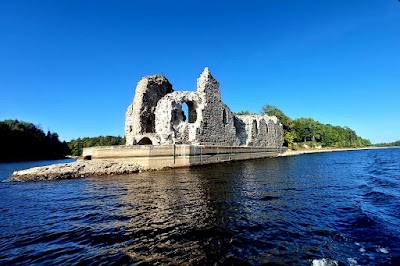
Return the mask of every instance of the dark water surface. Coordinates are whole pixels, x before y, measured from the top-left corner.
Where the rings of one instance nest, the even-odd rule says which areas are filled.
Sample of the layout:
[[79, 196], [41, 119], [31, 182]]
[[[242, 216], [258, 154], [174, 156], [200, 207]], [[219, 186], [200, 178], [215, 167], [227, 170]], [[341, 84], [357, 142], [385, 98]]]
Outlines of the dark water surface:
[[[158, 265], [172, 264], [217, 265], [309, 265], [313, 263], [336, 262], [340, 265], [400, 265], [400, 149], [380, 149], [303, 155], [291, 157], [246, 161], [200, 167], [187, 168], [112, 177], [23, 183], [0, 183], [0, 265], [29, 265], [40, 264], [87, 265]], [[23, 163], [15, 164], [0, 164], [0, 180], [8, 177], [12, 171], [23, 167]]]

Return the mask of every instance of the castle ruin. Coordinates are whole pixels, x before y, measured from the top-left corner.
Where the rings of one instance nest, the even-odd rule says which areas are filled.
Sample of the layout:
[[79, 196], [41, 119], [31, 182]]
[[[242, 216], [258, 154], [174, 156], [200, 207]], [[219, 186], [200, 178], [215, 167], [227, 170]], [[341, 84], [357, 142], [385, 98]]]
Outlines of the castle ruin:
[[[261, 115], [235, 115], [221, 99], [220, 84], [211, 74], [207, 67], [197, 80], [197, 92], [183, 91], [174, 91], [170, 82], [163, 75], [145, 76], [137, 85], [133, 102], [128, 108], [126, 113], [125, 132], [127, 146], [138, 145], [166, 145], [177, 144], [229, 146], [264, 147], [280, 148], [283, 144], [283, 127], [275, 116]], [[183, 107], [186, 103], [188, 112], [185, 113]]]

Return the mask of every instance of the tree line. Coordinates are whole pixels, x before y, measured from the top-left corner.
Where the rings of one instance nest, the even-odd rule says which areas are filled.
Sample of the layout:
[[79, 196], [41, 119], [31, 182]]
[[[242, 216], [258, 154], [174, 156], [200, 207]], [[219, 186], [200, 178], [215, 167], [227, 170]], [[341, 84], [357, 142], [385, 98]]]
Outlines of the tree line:
[[312, 145], [320, 145], [323, 147], [350, 148], [356, 148], [368, 146], [371, 146], [371, 142], [357, 135], [355, 131], [347, 127], [335, 126], [328, 124], [323, 124], [311, 118], [304, 118], [292, 119], [285, 114], [278, 107], [271, 105], [265, 105], [262, 109], [262, 114], [266, 114], [271, 116], [275, 116], [278, 118], [284, 129], [284, 135], [285, 147], [294, 148], [297, 143], [308, 143]]
[[65, 141], [61, 142], [57, 133], [47, 132], [47, 134], [38, 126], [27, 122], [15, 120], [5, 120], [0, 122], [0, 161], [10, 161], [33, 160], [58, 159], [63, 158], [70, 153], [69, 147]]
[[[81, 156], [83, 148], [87, 147], [100, 146], [125, 145], [126, 140], [125, 137], [115, 136], [109, 136], [87, 137], [74, 139], [66, 143], [65, 141], [61, 142], [57, 133], [48, 131], [46, 135], [40, 127], [28, 122], [13, 120], [0, 121], [0, 161], [38, 160], [63, 158], [67, 155]], [[347, 127], [335, 126], [328, 124], [323, 124], [311, 118], [304, 118], [292, 119], [285, 114], [278, 108], [272, 105], [265, 105], [262, 109], [261, 113], [277, 117], [282, 124], [284, 129], [284, 136], [285, 146], [294, 149], [297, 143], [306, 143], [312, 145], [319, 145], [323, 147], [349, 147], [356, 148], [360, 147], [371, 146], [371, 142], [358, 136], [355, 131]], [[400, 140], [392, 143], [382, 143], [376, 145], [378, 146], [400, 146]], [[236, 114], [245, 115], [255, 114], [248, 111], [243, 111]]]
[[74, 156], [81, 156], [82, 154], [83, 148], [87, 147], [102, 146], [124, 145], [126, 141], [125, 137], [115, 136], [100, 136], [96, 137], [86, 137], [82, 138], [74, 139], [68, 142], [69, 149], [71, 150], [71, 155]]
[[388, 143], [379, 143], [374, 145], [374, 146], [383, 147], [393, 147], [400, 146], [400, 140], [397, 141]]

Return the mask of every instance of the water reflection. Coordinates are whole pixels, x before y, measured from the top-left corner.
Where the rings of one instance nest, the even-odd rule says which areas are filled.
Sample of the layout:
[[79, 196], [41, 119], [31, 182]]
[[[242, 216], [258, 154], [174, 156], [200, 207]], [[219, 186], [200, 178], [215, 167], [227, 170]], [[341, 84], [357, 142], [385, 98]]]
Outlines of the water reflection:
[[398, 187], [385, 185], [390, 181], [396, 183], [398, 179], [397, 171], [399, 154], [383, 158], [381, 154], [367, 155], [363, 151], [358, 158], [356, 153], [349, 157], [344, 153], [236, 162], [201, 167], [183, 168], [121, 176], [38, 183], [4, 184], [0, 196], [6, 204], [0, 206], [0, 212], [4, 218], [0, 227], [0, 264], [128, 264], [193, 264], [197, 265], [212, 264], [247, 264], [302, 265], [311, 264], [313, 259], [330, 258], [345, 264], [350, 257], [362, 265], [396, 262], [396, 247], [398, 243]]
[[100, 187], [105, 184], [107, 188], [111, 187], [109, 178], [106, 183], [101, 182], [92, 187], [94, 193], [105, 192], [99, 197], [110, 198], [109, 194], [118, 196], [119, 204], [112, 202], [107, 202], [108, 206], [118, 206], [118, 213], [128, 219], [123, 225], [125, 234], [128, 240], [122, 251], [134, 261], [145, 261], [153, 263], [182, 263], [194, 258], [200, 261], [206, 260], [214, 249], [213, 247], [217, 241], [213, 240], [216, 228], [214, 227], [215, 213], [210, 203], [209, 193], [203, 189], [205, 177], [201, 175], [193, 175], [192, 169], [173, 169], [168, 171], [158, 172], [150, 172], [113, 179], [112, 191]]

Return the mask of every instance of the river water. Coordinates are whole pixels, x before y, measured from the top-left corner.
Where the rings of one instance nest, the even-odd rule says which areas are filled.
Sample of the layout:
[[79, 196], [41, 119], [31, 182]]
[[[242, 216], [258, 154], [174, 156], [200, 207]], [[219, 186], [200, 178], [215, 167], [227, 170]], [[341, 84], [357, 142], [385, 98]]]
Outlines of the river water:
[[[298, 156], [244, 161], [198, 167], [174, 169], [121, 176], [40, 182], [16, 183], [0, 182], [0, 265], [7, 265], [158, 265], [313, 265], [400, 265], [400, 149], [377, 149], [302, 155]], [[50, 163], [46, 162], [0, 163], [0, 179], [4, 181], [14, 170]]]

